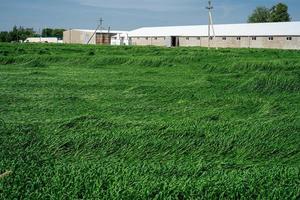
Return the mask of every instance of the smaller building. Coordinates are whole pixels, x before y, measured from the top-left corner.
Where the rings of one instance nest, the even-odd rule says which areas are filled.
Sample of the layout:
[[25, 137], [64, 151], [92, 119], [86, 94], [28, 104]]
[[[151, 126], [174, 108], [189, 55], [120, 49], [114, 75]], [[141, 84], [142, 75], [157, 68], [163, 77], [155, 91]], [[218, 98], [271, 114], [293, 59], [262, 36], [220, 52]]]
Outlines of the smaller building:
[[126, 38], [127, 31], [119, 31], [101, 30], [97, 30], [95, 33], [95, 30], [77, 29], [72, 29], [70, 30], [64, 31], [63, 35], [63, 39], [64, 43], [71, 44], [87, 44], [108, 45], [121, 45], [125, 43], [128, 43], [128, 37]]
[[59, 38], [53, 37], [30, 37], [24, 40], [25, 43], [62, 43], [62, 40], [57, 39]]
[[127, 45], [131, 44], [129, 42], [129, 37], [127, 32], [123, 32], [125, 33], [121, 33], [117, 34], [111, 38], [111, 45]]

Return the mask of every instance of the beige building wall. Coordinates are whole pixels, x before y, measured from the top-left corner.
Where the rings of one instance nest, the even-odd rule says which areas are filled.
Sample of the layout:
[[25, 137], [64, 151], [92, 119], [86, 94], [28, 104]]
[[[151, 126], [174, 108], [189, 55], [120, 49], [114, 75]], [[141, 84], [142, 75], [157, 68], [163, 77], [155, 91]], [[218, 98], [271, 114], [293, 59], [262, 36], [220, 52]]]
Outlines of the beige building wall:
[[[300, 49], [300, 37], [292, 37], [292, 40], [287, 40], [287, 37], [281, 36], [273, 36], [273, 40], [270, 40], [269, 37], [262, 36], [260, 37], [240, 37], [240, 40], [238, 40], [238, 37], [226, 37], [226, 40], [223, 40], [223, 37], [218, 37], [214, 38], [211, 42], [211, 46], [213, 47], [226, 48], [263, 48], [284, 49]], [[206, 44], [207, 42], [207, 37], [206, 39]]]
[[250, 39], [250, 47], [253, 48], [270, 48], [289, 49], [300, 49], [300, 37], [292, 37], [292, 40], [287, 40], [287, 37], [286, 37], [280, 36], [282, 37], [273, 37], [273, 40], [269, 40], [269, 37], [256, 37], [256, 41], [251, 38]]
[[151, 45], [160, 46], [166, 46], [166, 38], [164, 37], [151, 37], [150, 40]]
[[166, 46], [166, 44], [165, 37], [132, 37], [131, 39], [131, 43], [132, 45], [149, 46], [151, 45], [156, 46]]
[[[226, 48], [246, 48], [249, 46], [249, 42], [248, 37], [215, 37], [210, 40], [210, 45], [211, 47]], [[205, 40], [205, 46], [208, 46], [208, 37], [206, 37]]]
[[[210, 40], [210, 47], [227, 48], [264, 48], [287, 49], [300, 49], [300, 36], [296, 36], [292, 37], [292, 40], [287, 40], [287, 37], [283, 36], [273, 36], [273, 40], [270, 40], [269, 37], [264, 36], [250, 37], [231, 37], [233, 36], [227, 37], [223, 37], [219, 36]], [[132, 45], [143, 45], [166, 46], [166, 37], [131, 37]], [[208, 47], [208, 37], [199, 37], [195, 36], [191, 37], [184, 37], [179, 37], [179, 46], [185, 46], [183, 47], [193, 46], [197, 46]]]
[[284, 49], [296, 49], [300, 50], [300, 36], [298, 37], [292, 37], [292, 40], [291, 41], [287, 41], [285, 36], [285, 39], [284, 37], [285, 42]]
[[[74, 30], [68, 30], [63, 32], [63, 39], [64, 43], [71, 44], [87, 44], [88, 40], [92, 37], [93, 33], [91, 32], [85, 32]], [[89, 44], [96, 44], [96, 36], [94, 35]]]
[[179, 37], [179, 46], [201, 46], [201, 37]]
[[151, 43], [147, 37], [135, 37], [131, 38], [131, 44], [134, 45], [144, 46], [151, 45]]

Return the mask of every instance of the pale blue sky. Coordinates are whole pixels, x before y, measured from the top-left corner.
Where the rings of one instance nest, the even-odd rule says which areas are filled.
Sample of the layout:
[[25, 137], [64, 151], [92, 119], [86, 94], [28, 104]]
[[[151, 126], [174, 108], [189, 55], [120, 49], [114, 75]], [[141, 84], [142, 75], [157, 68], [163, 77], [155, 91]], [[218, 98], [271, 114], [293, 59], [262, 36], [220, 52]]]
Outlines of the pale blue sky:
[[[96, 27], [97, 20], [101, 15], [104, 19], [104, 26], [110, 26], [114, 29], [128, 30], [144, 26], [184, 25], [207, 24], [207, 11], [203, 8], [207, 5], [207, 0], [0, 0], [0, 30], [9, 30], [14, 25], [32, 27], [36, 29], [45, 27], [70, 28], [85, 28], [92, 29]], [[213, 0], [214, 8], [214, 20], [216, 24], [225, 23], [242, 23], [247, 21], [247, 17], [256, 6], [270, 6], [279, 2], [286, 3], [289, 7], [293, 21], [300, 21], [300, 0], [284, 0], [280, 1], [276, 0]]]

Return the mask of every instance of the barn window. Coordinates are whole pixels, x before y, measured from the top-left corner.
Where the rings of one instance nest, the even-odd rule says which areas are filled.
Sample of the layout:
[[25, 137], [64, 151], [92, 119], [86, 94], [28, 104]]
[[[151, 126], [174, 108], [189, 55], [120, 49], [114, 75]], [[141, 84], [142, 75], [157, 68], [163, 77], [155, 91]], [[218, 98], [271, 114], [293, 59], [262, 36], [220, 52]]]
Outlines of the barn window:
[[186, 37], [186, 40], [189, 40], [189, 37]]
[[226, 37], [222, 37], [222, 40], [227, 40], [227, 38]]
[[287, 37], [286, 39], [291, 41], [292, 39], [292, 37]]
[[256, 40], [257, 38], [256, 37], [252, 37], [252, 40]]
[[274, 39], [273, 36], [271, 36], [267, 39], [270, 41], [272, 41]]
[[237, 40], [241, 40], [241, 37], [237, 37]]
[[200, 40], [200, 37], [197, 37], [197, 40]]

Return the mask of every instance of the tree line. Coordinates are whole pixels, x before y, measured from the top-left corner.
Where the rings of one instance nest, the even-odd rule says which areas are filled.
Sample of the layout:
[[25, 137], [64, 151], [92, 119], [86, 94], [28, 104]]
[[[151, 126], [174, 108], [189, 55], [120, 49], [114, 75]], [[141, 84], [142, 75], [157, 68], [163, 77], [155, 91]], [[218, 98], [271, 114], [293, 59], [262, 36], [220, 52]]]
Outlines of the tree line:
[[15, 42], [24, 41], [26, 38], [31, 37], [56, 37], [60, 39], [64, 38], [63, 37], [63, 31], [64, 33], [65, 29], [55, 29], [47, 28], [43, 29], [41, 34], [36, 32], [35, 32], [33, 28], [25, 28], [21, 26], [20, 27], [14, 26], [12, 30], [10, 31], [4, 31], [0, 32], [0, 42]]
[[286, 22], [291, 21], [291, 18], [288, 12], [288, 7], [286, 4], [282, 3], [279, 3], [269, 8], [261, 6], [257, 7], [249, 17], [248, 20], [249, 23], [254, 23], [273, 22]]

